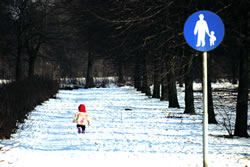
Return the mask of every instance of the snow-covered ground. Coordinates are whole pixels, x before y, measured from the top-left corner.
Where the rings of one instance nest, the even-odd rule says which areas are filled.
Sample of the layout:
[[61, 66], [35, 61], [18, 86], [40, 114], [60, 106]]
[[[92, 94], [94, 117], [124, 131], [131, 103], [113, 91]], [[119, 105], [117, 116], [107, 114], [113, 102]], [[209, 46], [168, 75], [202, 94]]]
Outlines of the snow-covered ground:
[[[184, 110], [184, 94], [181, 88], [178, 88], [179, 96], [180, 109], [168, 108], [168, 102], [163, 102], [158, 99], [152, 99], [136, 91], [131, 87], [120, 87], [112, 86], [108, 88], [68, 90], [60, 90], [56, 99], [51, 99], [36, 107], [24, 124], [21, 124], [17, 133], [9, 140], [0, 141], [0, 166], [20, 167], [25, 166], [25, 167], [50, 166], [55, 165], [59, 167], [64, 166], [128, 166], [161, 166], [202, 167], [202, 111], [200, 101], [195, 102], [197, 115], [190, 115], [182, 114]], [[209, 166], [245, 167], [246, 165], [250, 166], [250, 140], [245, 138], [229, 139], [209, 135], [209, 154], [208, 158]], [[73, 117], [80, 103], [85, 104], [91, 120], [91, 126], [87, 127], [86, 134], [77, 134], [77, 130], [74, 123], [72, 123]], [[209, 125], [209, 134], [216, 135], [228, 134], [221, 126], [213, 125]], [[195, 97], [202, 94], [196, 91]]]
[[11, 82], [11, 80], [1, 79], [0, 80], [0, 86], [3, 84], [7, 84]]

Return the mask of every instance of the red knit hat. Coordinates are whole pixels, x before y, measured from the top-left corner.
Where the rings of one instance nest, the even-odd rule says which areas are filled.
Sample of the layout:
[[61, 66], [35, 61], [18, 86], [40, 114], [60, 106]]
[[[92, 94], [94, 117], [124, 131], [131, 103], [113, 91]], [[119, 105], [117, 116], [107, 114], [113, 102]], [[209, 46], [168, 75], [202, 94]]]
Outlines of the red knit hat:
[[84, 104], [80, 104], [78, 108], [79, 112], [86, 112], [86, 108]]

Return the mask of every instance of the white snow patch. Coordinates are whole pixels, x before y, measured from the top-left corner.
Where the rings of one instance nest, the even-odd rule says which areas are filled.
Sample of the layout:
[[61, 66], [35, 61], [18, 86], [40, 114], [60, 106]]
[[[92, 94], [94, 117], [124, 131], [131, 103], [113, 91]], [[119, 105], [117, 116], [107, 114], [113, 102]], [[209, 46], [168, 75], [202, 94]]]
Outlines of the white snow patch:
[[[168, 108], [168, 102], [164, 102], [157, 99], [148, 98], [143, 94], [134, 90], [132, 87], [120, 87], [113, 86], [109, 88], [68, 90], [60, 90], [57, 95], [57, 99], [51, 99], [36, 107], [24, 124], [21, 124], [17, 133], [9, 140], [0, 141], [0, 166], [5, 166], [18, 167], [23, 166], [27, 167], [42, 166], [83, 166], [87, 165], [92, 166], [155, 166], [177, 166], [202, 167], [202, 120], [201, 109], [196, 109], [197, 115], [189, 115], [183, 114], [184, 108], [176, 109], [172, 108]], [[249, 139], [242, 138], [234, 139], [221, 138], [209, 136], [209, 166], [217, 166], [240, 167], [249, 166], [250, 154], [250, 148]], [[74, 122], [72, 123], [73, 117], [80, 103], [85, 104], [91, 120], [91, 126], [87, 127], [85, 135], [78, 135]], [[227, 133], [222, 128], [215, 125], [209, 125], [209, 134], [217, 135]], [[180, 105], [184, 107], [184, 92], [180, 91], [179, 96]], [[201, 104], [196, 103], [196, 108], [199, 108]], [[168, 118], [169, 114], [174, 117]]]

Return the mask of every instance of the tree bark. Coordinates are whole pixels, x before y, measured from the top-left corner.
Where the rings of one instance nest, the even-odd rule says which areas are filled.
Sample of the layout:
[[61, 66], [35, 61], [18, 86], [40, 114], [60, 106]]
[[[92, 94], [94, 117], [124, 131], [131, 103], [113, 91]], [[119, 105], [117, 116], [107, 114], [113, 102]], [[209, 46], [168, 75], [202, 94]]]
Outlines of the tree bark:
[[168, 72], [167, 78], [168, 80], [168, 89], [169, 103], [169, 107], [176, 108], [180, 108], [178, 101], [177, 94], [176, 84], [176, 80], [174, 71], [174, 67], [171, 67], [169, 71]]
[[167, 101], [169, 100], [168, 93], [168, 87], [167, 76], [166, 65], [165, 61], [163, 61], [161, 72], [162, 76], [161, 77], [161, 86], [162, 84], [161, 93], [161, 101]]
[[169, 101], [168, 90], [168, 86], [167, 79], [168, 78], [164, 77], [163, 76], [162, 81], [161, 96], [161, 101]]
[[88, 57], [88, 63], [87, 70], [86, 83], [85, 88], [91, 88], [95, 87], [93, 76], [93, 72], [94, 60], [93, 55], [94, 57], [93, 52], [92, 54], [89, 50]]
[[234, 135], [237, 136], [244, 137], [248, 137], [248, 134], [247, 130], [248, 123], [248, 76], [247, 71], [248, 73], [248, 68], [247, 64], [248, 64], [247, 48], [244, 48], [244, 50], [242, 50], [240, 57], [240, 74], [238, 90], [237, 102], [236, 111], [236, 117], [235, 130]]
[[33, 45], [31, 41], [31, 44], [30, 41], [26, 41], [26, 47], [29, 58], [29, 67], [28, 76], [30, 77], [34, 76], [35, 68], [35, 64], [37, 59], [38, 53], [41, 45], [41, 41], [40, 39], [35, 47], [33, 47], [34, 43]]
[[[250, 58], [248, 56], [248, 88], [250, 88]], [[248, 49], [248, 53], [249, 55], [249, 51]]]
[[185, 83], [185, 81], [183, 81], [184, 76], [183, 78], [182, 76], [184, 72], [185, 73], [182, 67], [179, 71], [179, 77], [178, 81], [179, 83], [179, 87], [183, 87], [183, 83]]
[[16, 81], [17, 81], [21, 80], [23, 77], [22, 61], [21, 59], [22, 53], [22, 47], [19, 40], [18, 41], [17, 55], [16, 60], [16, 77], [15, 75]]
[[237, 78], [236, 73], [238, 72], [236, 72], [238, 68], [237, 67], [236, 59], [237, 61], [235, 53], [236, 55], [237, 53], [236, 52], [232, 54], [232, 84], [237, 84]]
[[208, 123], [211, 124], [217, 124], [218, 122], [216, 120], [214, 111], [213, 100], [212, 91], [211, 82], [211, 78], [209, 77], [211, 77], [208, 73], [208, 85], [207, 83], [208, 87]]
[[154, 84], [153, 93], [152, 97], [155, 98], [160, 98], [160, 77], [159, 73], [160, 75], [160, 71], [159, 64], [160, 64], [159, 61], [159, 57], [156, 55], [154, 55]]
[[249, 52], [248, 47], [249, 42], [248, 39], [248, 8], [246, 8], [247, 1], [242, 0], [241, 2], [242, 8], [243, 10], [240, 18], [241, 24], [240, 23], [241, 31], [241, 35], [242, 33], [241, 39], [242, 45], [241, 43], [240, 60], [240, 74], [239, 79], [238, 94], [237, 98], [236, 115], [235, 130], [234, 135], [236, 136], [245, 137], [249, 137], [247, 130], [248, 122], [248, 61], [249, 57], [248, 56]]
[[142, 91], [142, 81], [141, 68], [141, 64], [139, 60], [136, 60], [135, 68], [134, 75], [134, 84], [135, 88], [139, 91]]
[[184, 77], [185, 85], [185, 108], [184, 113], [189, 114], [195, 114], [194, 102], [193, 89], [193, 85], [192, 68], [192, 63], [193, 55], [191, 55], [191, 58], [188, 62], [189, 53], [188, 51], [186, 55], [184, 57], [186, 63], [185, 64], [185, 68], [184, 68], [186, 72]]
[[146, 60], [145, 56], [144, 55], [143, 60], [142, 66], [143, 78], [142, 93], [144, 93], [148, 96], [151, 96], [151, 92], [150, 87], [148, 83], [148, 74]]
[[[185, 50], [185, 47], [184, 47], [181, 49], [182, 53], [180, 56], [181, 58], [179, 64], [180, 62], [180, 69], [178, 71], [178, 79], [179, 87], [183, 87], [183, 85], [185, 82], [185, 75], [184, 77], [185, 73], [184, 75], [185, 71], [185, 65], [187, 64], [185, 64], [187, 61], [187, 59], [185, 59], [185, 52], [184, 54]], [[186, 51], [188, 51], [187, 49]], [[188, 56], [190, 56], [189, 54]]]
[[211, 61], [209, 61], [210, 56], [209, 58], [208, 56], [208, 81], [207, 80], [208, 84], [207, 82], [208, 88], [208, 123], [211, 124], [217, 124], [218, 122], [216, 120], [214, 111], [213, 98], [212, 92], [211, 79], [212, 70], [211, 65]]
[[38, 56], [30, 56], [29, 59], [29, 67], [28, 76], [30, 77], [34, 76], [35, 68], [35, 64], [37, 57]]
[[117, 80], [118, 84], [124, 85], [122, 84], [125, 84], [124, 75], [124, 67], [122, 63], [120, 62], [119, 61], [118, 74], [118, 82]]

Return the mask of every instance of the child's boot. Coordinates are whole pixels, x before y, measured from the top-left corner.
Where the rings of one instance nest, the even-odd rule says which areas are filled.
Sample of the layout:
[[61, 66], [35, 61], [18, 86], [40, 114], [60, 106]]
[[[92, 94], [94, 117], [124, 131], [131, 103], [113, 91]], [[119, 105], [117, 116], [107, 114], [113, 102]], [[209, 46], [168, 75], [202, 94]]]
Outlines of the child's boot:
[[83, 131], [82, 134], [85, 134], [85, 131]]
[[78, 132], [80, 135], [81, 131], [81, 128], [78, 128]]

